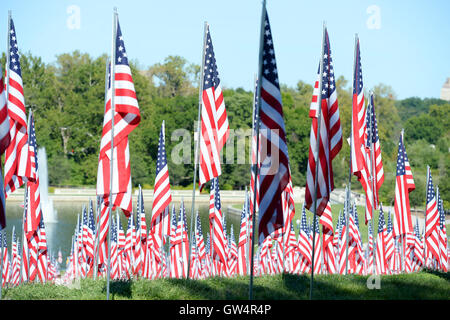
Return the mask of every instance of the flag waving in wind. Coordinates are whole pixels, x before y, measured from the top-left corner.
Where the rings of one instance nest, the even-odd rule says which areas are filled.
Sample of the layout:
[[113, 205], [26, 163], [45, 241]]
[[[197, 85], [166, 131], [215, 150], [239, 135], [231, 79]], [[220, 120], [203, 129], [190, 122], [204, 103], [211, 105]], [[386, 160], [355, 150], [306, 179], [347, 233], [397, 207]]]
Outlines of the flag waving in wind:
[[261, 73], [258, 77], [260, 86], [258, 101], [259, 111], [260, 127], [259, 131], [260, 137], [259, 151], [261, 156], [260, 163], [259, 192], [260, 196], [259, 203], [258, 229], [259, 233], [259, 243], [261, 244], [265, 238], [276, 230], [283, 227], [283, 214], [281, 196], [290, 179], [288, 149], [287, 147], [281, 95], [280, 89], [272, 35], [266, 8], [264, 7], [263, 16], [264, 25], [261, 31], [263, 34], [261, 38], [263, 42], [262, 47], [263, 52], [260, 52], [260, 67]]
[[[316, 215], [321, 216], [327, 205], [330, 194], [334, 188], [332, 161], [341, 149], [342, 145], [342, 131], [340, 121], [334, 70], [328, 33], [325, 27], [324, 34], [323, 60], [323, 72], [317, 76], [322, 78], [322, 91], [319, 93], [319, 79], [316, 81], [310, 111], [310, 115], [312, 122], [310, 137], [310, 144], [307, 171], [307, 180], [305, 194], [305, 206], [314, 213], [314, 208], [316, 208]], [[317, 156], [318, 107], [318, 97], [320, 93], [321, 97], [321, 107], [319, 147], [319, 153]], [[315, 184], [316, 165], [320, 165], [317, 171], [318, 177], [316, 195], [316, 207], [313, 205], [313, 199]], [[317, 157], [318, 163], [315, 162]]]
[[[140, 121], [140, 113], [130, 68], [119, 23], [117, 21], [117, 35], [115, 41], [115, 68], [109, 79], [106, 104], [104, 118], [99, 160], [97, 186], [97, 195], [103, 196], [106, 206], [109, 202], [109, 195], [111, 191], [113, 195], [113, 207], [117, 206], [122, 208], [127, 217], [132, 210], [131, 195], [131, 173], [128, 138], [128, 134], [137, 127]], [[115, 108], [114, 113], [114, 119], [112, 122], [111, 107], [112, 89], [111, 82], [112, 74], [115, 76], [114, 85], [114, 104]], [[110, 190], [110, 161], [113, 161], [113, 179], [112, 190]], [[114, 140], [113, 159], [111, 159], [111, 130], [114, 130]]]
[[199, 182], [201, 186], [212, 179], [221, 175], [220, 152], [229, 136], [229, 125], [218, 72], [211, 37], [209, 30], [209, 26], [206, 26], [206, 39], [204, 56], [203, 85], [201, 111], [200, 153], [199, 174]]

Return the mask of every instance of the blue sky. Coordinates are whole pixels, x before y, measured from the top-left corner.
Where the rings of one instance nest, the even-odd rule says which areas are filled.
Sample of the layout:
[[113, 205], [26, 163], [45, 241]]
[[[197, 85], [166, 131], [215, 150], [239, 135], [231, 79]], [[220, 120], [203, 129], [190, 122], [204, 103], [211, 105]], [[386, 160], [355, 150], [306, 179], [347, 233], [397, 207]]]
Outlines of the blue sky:
[[[6, 51], [7, 11], [12, 10], [20, 51], [28, 51], [42, 57], [45, 62], [53, 63], [57, 54], [79, 50], [95, 56], [110, 52], [113, 6], [117, 6], [122, 31], [129, 58], [138, 60], [142, 69], [161, 61], [169, 55], [180, 55], [192, 63], [201, 64], [201, 56], [204, 20], [209, 23], [219, 72], [223, 87], [251, 89], [257, 65], [261, 4], [260, 0], [231, 0], [223, 1], [205, 0], [178, 1], [174, 0], [156, 1], [59, 0], [49, 1], [15, 0], [2, 7], [0, 14], [0, 45], [0, 50]], [[389, 84], [400, 99], [412, 96], [425, 97], [439, 97], [441, 87], [450, 73], [450, 20], [448, 16], [450, 5], [449, 0], [413, 1], [352, 0], [344, 1], [324, 0], [320, 1], [268, 0], [267, 5], [273, 35], [280, 82], [294, 87], [300, 79], [313, 85], [316, 75], [321, 42], [322, 22], [326, 21], [329, 33], [336, 75], [343, 75], [351, 81], [353, 62], [354, 36], [357, 32], [360, 38], [363, 74], [365, 87], [369, 89], [380, 83]], [[77, 26], [74, 12], [67, 12], [72, 5], [80, 9], [78, 29], [69, 26]]]

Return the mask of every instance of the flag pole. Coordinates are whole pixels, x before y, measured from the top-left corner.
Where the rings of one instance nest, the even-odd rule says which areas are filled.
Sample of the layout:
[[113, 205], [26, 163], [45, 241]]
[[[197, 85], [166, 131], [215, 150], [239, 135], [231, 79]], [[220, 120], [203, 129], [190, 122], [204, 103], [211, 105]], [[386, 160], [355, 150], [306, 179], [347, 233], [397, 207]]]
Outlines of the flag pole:
[[[197, 168], [199, 164], [199, 153], [200, 129], [201, 114], [202, 100], [203, 84], [204, 70], [205, 61], [206, 43], [206, 37], [208, 24], [205, 20], [204, 25], [204, 36], [203, 40], [202, 61], [202, 65], [200, 74], [199, 85], [199, 104], [198, 109], [197, 132], [197, 138], [195, 142], [194, 165], [193, 189], [192, 196], [191, 214], [190, 235], [189, 246], [188, 269], [188, 273], [187, 277], [189, 280], [190, 264], [191, 246], [193, 238], [192, 233], [193, 218], [194, 214], [195, 206], [195, 198], [196, 184]], [[195, 139], [195, 133], [194, 136]]]
[[263, 0], [262, 7], [260, 35], [259, 57], [258, 66], [258, 72], [256, 94], [257, 99], [256, 106], [256, 140], [256, 154], [255, 169], [255, 174], [253, 200], [252, 225], [252, 231], [251, 252], [249, 292], [249, 300], [253, 300], [253, 288], [254, 266], [254, 258], [255, 233], [256, 205], [256, 194], [259, 169], [258, 165], [259, 161], [259, 146], [260, 116], [261, 94], [262, 75], [262, 71], [264, 36], [264, 24], [266, 16], [266, 0]]
[[111, 112], [111, 144], [110, 155], [111, 153], [110, 162], [110, 183], [109, 198], [108, 221], [108, 248], [107, 271], [107, 288], [106, 297], [109, 301], [110, 289], [110, 267], [111, 259], [110, 255], [111, 251], [111, 224], [112, 206], [113, 172], [113, 159], [114, 155], [113, 151], [114, 147], [114, 122], [115, 104], [114, 100], [115, 94], [115, 49], [117, 28], [118, 16], [117, 9], [115, 6], [113, 16], [113, 31], [111, 59]]
[[314, 272], [315, 246], [316, 223], [316, 219], [317, 215], [316, 213], [317, 209], [317, 192], [318, 170], [319, 152], [321, 121], [321, 105], [322, 101], [323, 71], [323, 62], [324, 48], [326, 27], [326, 23], [323, 21], [323, 32], [321, 50], [320, 58], [319, 77], [319, 87], [317, 111], [317, 117], [318, 121], [317, 128], [316, 147], [315, 162], [315, 175], [313, 201], [313, 209], [314, 207], [313, 216], [313, 233], [312, 256], [312, 263], [310, 283], [310, 288], [309, 297], [311, 301], [313, 294]]
[[[351, 192], [352, 162], [352, 148], [353, 140], [354, 139], [350, 138], [350, 148], [349, 171], [349, 179], [347, 189], [346, 210], [345, 214], [346, 214], [345, 220], [346, 218], [346, 262], [345, 273], [347, 276], [348, 272], [348, 246], [349, 238], [348, 240], [349, 230], [349, 223], [350, 201]], [[355, 78], [356, 74], [356, 58], [358, 39], [358, 34], [355, 34], [355, 38], [354, 59], [354, 64], [353, 75]], [[353, 127], [353, 123], [352, 125], [351, 129]], [[353, 113], [353, 109], [352, 107], [352, 111]], [[352, 131], [350, 134], [352, 135]]]

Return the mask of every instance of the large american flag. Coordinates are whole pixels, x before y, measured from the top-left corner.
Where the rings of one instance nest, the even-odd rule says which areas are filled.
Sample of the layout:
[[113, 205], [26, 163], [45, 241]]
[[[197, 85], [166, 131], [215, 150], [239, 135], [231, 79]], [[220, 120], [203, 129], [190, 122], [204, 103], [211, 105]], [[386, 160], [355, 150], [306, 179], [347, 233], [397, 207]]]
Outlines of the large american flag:
[[[0, 155], [3, 155], [10, 143], [10, 127], [7, 104], [6, 96], [5, 91], [5, 85], [3, 81], [2, 69], [0, 65]], [[3, 179], [0, 179], [0, 230], [6, 227], [5, 196], [5, 192]], [[1, 165], [0, 166], [0, 177], [3, 176]]]
[[279, 85], [278, 74], [271, 30], [266, 8], [263, 8], [264, 20], [264, 25], [261, 31], [263, 34], [262, 39], [263, 43], [260, 64], [261, 75], [258, 76], [261, 84], [260, 93], [258, 99], [260, 103], [259, 108], [260, 130], [260, 144], [259, 148], [261, 157], [260, 162], [261, 167], [259, 180], [259, 190], [260, 196], [258, 222], [259, 243], [261, 244], [266, 236], [283, 227], [283, 216], [281, 200], [281, 195], [289, 181], [289, 160], [283, 115], [281, 94]]
[[[248, 219], [249, 215], [247, 211], [248, 210], [247, 205], [247, 200], [243, 207], [241, 214], [240, 225], [240, 229], [237, 247], [238, 254], [238, 258], [237, 273], [240, 275], [245, 275], [247, 272], [247, 255], [248, 251], [246, 247], [248, 243], [247, 230]], [[246, 192], [246, 201], [248, 196]]]
[[29, 170], [28, 161], [28, 144], [27, 121], [24, 97], [22, 75], [17, 40], [14, 24], [11, 17], [9, 23], [10, 27], [8, 31], [10, 51], [9, 53], [9, 73], [7, 77], [6, 89], [7, 93], [7, 105], [8, 109], [10, 142], [6, 150], [5, 157], [5, 176], [4, 181], [6, 197], [23, 185], [23, 178], [27, 176], [27, 170]]
[[171, 195], [170, 186], [169, 175], [165, 145], [165, 127], [163, 121], [161, 128], [159, 137], [157, 161], [156, 165], [155, 182], [153, 197], [151, 226], [150, 231], [153, 238], [154, 250], [158, 263], [160, 260], [160, 248], [164, 243], [164, 236], [169, 235], [169, 231], [167, 229], [170, 225], [170, 220], [169, 205], [172, 199]]
[[397, 164], [396, 179], [395, 190], [394, 211], [393, 236], [395, 237], [402, 236], [409, 232], [412, 232], [413, 228], [411, 218], [409, 198], [409, 193], [415, 189], [415, 185], [413, 179], [411, 170], [404, 144], [403, 131], [400, 136], [399, 141]]
[[199, 178], [199, 182], [201, 186], [215, 177], [218, 177], [221, 173], [220, 152], [229, 136], [229, 125], [218, 72], [210, 33], [208, 24], [206, 27], [206, 40], [204, 56], [203, 84], [201, 111], [201, 130], [199, 147], [200, 149]]
[[[122, 34], [118, 21], [115, 43], [115, 52], [114, 71], [109, 78], [101, 142], [100, 149], [97, 183], [97, 195], [102, 196], [108, 206], [110, 191], [113, 195], [113, 209], [117, 206], [121, 208], [127, 217], [132, 212], [131, 191], [131, 174], [129, 150], [128, 138], [128, 134], [136, 128], [140, 121], [140, 113], [134, 85]], [[112, 74], [114, 74], [114, 104], [115, 108], [114, 113], [114, 136], [113, 163], [113, 175], [112, 192], [110, 188], [111, 133], [112, 128], [111, 101], [112, 93], [111, 82]]]
[[[316, 213], [320, 216], [326, 208], [330, 194], [334, 188], [332, 161], [341, 149], [342, 145], [342, 130], [341, 128], [333, 63], [332, 59], [329, 39], [327, 31], [325, 27], [324, 32], [324, 44], [322, 57], [323, 61], [323, 71], [320, 75], [320, 65], [318, 72], [318, 80], [316, 81], [309, 114], [312, 119], [310, 135], [310, 142], [305, 197], [306, 207], [314, 213], [313, 197], [315, 190], [316, 158], [318, 158], [318, 176], [316, 198]], [[319, 110], [318, 101], [319, 93], [321, 97], [321, 117], [319, 145], [319, 154], [317, 155], [318, 114]], [[319, 82], [321, 76], [322, 78], [322, 90], [320, 93]]]
[[[369, 101], [367, 112], [366, 120], [367, 132], [367, 136], [366, 145], [369, 152], [371, 168], [372, 184], [371, 184], [373, 192], [374, 204], [374, 209], [377, 209], [379, 204], [379, 190], [384, 181], [384, 172], [381, 154], [380, 140], [379, 140], [377, 123], [374, 102], [373, 92], [370, 96]], [[371, 130], [368, 130], [370, 126]]]
[[366, 224], [372, 218], [373, 204], [373, 196], [372, 187], [370, 181], [370, 174], [368, 167], [366, 152], [367, 152], [365, 139], [367, 138], [366, 133], [366, 122], [365, 124], [366, 116], [364, 91], [361, 62], [360, 47], [359, 39], [358, 38], [356, 43], [355, 66], [353, 80], [352, 114], [351, 133], [350, 137], [351, 141], [351, 170], [354, 175], [356, 175], [362, 186], [365, 192], [366, 198], [366, 205], [365, 216]]
[[425, 237], [426, 257], [427, 259], [433, 257], [438, 261], [440, 260], [439, 252], [440, 240], [439, 230], [440, 218], [440, 213], [438, 209], [438, 204], [436, 199], [431, 172], [431, 169], [428, 169], [428, 174], [427, 181], [428, 179], [427, 189], [426, 206], [425, 221], [426, 219], [425, 228]]

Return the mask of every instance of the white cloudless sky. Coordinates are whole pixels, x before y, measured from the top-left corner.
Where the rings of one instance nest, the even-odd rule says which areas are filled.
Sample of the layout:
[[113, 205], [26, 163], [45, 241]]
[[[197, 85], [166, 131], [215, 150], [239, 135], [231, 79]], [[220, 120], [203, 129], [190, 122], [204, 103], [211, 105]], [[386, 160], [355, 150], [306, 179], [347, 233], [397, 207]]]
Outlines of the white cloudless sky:
[[[193, 1], [169, 0], [162, 1], [116, 0], [61, 0], [47, 1], [19, 0], [3, 5], [0, 14], [0, 50], [6, 51], [7, 20], [8, 10], [12, 11], [20, 51], [43, 57], [45, 63], [54, 63], [58, 54], [79, 50], [95, 57], [111, 51], [113, 6], [117, 7], [122, 31], [129, 58], [139, 62], [141, 69], [162, 61], [169, 55], [180, 55], [192, 63], [201, 64], [201, 57], [204, 21], [209, 22], [220, 78], [224, 87], [241, 88], [252, 91], [254, 75], [257, 69], [261, 7], [261, 0]], [[426, 97], [439, 97], [441, 87], [450, 73], [450, 0], [419, 1], [357, 0], [338, 1], [268, 0], [267, 7], [273, 35], [280, 82], [294, 87], [300, 79], [312, 85], [316, 77], [321, 41], [322, 25], [325, 20], [328, 28], [336, 76], [343, 75], [351, 83], [353, 63], [354, 37], [356, 32], [360, 38], [363, 75], [365, 88], [369, 89], [380, 83], [390, 85], [400, 100], [411, 96]]]

